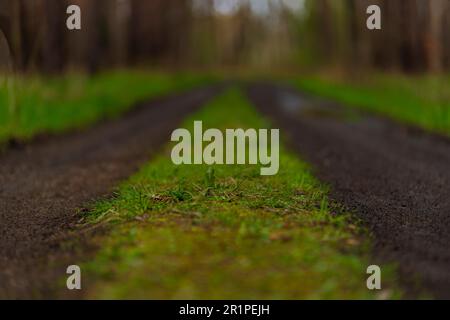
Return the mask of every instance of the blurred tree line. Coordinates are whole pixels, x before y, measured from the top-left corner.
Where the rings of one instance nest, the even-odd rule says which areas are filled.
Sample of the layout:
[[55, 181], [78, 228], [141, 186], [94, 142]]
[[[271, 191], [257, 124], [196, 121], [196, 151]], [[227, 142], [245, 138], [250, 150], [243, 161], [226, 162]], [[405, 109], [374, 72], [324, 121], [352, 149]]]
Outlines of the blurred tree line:
[[[9, 44], [15, 67], [19, 70], [36, 70], [50, 72], [56, 72], [68, 68], [83, 68], [93, 72], [99, 68], [126, 65], [144, 60], [152, 61], [163, 60], [179, 61], [186, 44], [185, 31], [189, 28], [192, 17], [188, 0], [167, 1], [163, 0], [144, 1], [140, 0], [0, 0], [0, 27]], [[66, 27], [66, 7], [73, 4], [80, 6], [82, 13], [82, 31], [69, 31]]]
[[[0, 66], [12, 65], [19, 71], [60, 72], [69, 69], [83, 69], [93, 72], [102, 68], [146, 64], [176, 68], [185, 66], [202, 67], [240, 66], [247, 67], [283, 68], [295, 65], [327, 66], [337, 65], [349, 70], [372, 68], [413, 72], [441, 72], [450, 69], [450, 0], [201, 0], [0, 0]], [[82, 31], [70, 31], [65, 27], [66, 9], [69, 4], [80, 5], [82, 12]], [[382, 30], [371, 31], [366, 28], [366, 8], [372, 4], [378, 4], [382, 9]], [[217, 11], [218, 2], [227, 2], [235, 8], [226, 14]], [[264, 1], [269, 11], [261, 13], [254, 10]], [[287, 3], [296, 4], [295, 11]], [[9, 58], [13, 63], [6, 63]]]
[[[441, 72], [445, 70], [450, 70], [450, 0], [307, 0], [306, 5], [305, 16], [300, 22], [298, 28], [300, 34], [305, 40], [303, 48], [304, 59], [315, 59], [322, 63], [336, 63], [349, 68], [375, 68], [379, 69], [412, 72]], [[382, 30], [371, 31], [366, 28], [366, 10], [368, 6], [374, 4], [379, 5], [382, 11]]]

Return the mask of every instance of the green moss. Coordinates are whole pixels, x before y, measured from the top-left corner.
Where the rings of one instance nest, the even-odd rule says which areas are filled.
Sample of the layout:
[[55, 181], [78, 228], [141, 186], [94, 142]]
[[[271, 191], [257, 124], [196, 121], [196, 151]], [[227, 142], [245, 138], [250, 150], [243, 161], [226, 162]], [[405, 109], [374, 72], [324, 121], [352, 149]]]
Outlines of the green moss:
[[[86, 218], [92, 222], [115, 221], [110, 235], [99, 240], [100, 250], [96, 258], [83, 267], [89, 278], [89, 298], [214, 299], [248, 299], [379, 298], [381, 293], [366, 289], [366, 269], [369, 264], [369, 244], [362, 239], [359, 227], [335, 205], [328, 201], [325, 188], [316, 181], [305, 164], [282, 148], [280, 156], [280, 173], [274, 176], [259, 176], [259, 166], [244, 165], [220, 166], [195, 165], [176, 166], [171, 163], [168, 148], [120, 187], [114, 199], [98, 203]], [[192, 127], [193, 120], [203, 120], [205, 127], [229, 128], [242, 127], [267, 127], [268, 123], [262, 119], [236, 89], [217, 99], [185, 122], [185, 127]], [[391, 268], [383, 267], [383, 294], [387, 297], [399, 297]]]

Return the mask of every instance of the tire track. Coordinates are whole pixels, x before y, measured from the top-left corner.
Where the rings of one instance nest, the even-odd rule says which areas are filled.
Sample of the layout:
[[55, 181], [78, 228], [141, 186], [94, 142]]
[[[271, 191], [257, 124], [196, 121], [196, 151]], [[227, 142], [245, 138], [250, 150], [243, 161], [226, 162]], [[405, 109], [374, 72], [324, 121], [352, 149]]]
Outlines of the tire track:
[[64, 283], [59, 283], [59, 279], [64, 276], [68, 264], [77, 264], [76, 258], [83, 256], [88, 246], [80, 246], [83, 237], [75, 226], [80, 217], [79, 209], [94, 199], [110, 194], [116, 184], [130, 175], [169, 139], [171, 132], [186, 115], [204, 104], [221, 90], [220, 86], [193, 90], [186, 93], [158, 99], [141, 105], [120, 119], [106, 122], [88, 130], [45, 139], [23, 146], [13, 148], [0, 155], [0, 236], [1, 240], [0, 253], [0, 298], [50, 298], [67, 297]]
[[279, 127], [284, 131], [292, 147], [313, 165], [319, 178], [332, 186], [332, 197], [358, 214], [374, 234], [376, 256], [384, 260], [399, 262], [400, 275], [406, 283], [406, 288], [413, 293], [416, 274], [421, 279], [422, 285], [438, 298], [450, 298], [450, 140], [444, 137], [426, 133], [418, 129], [410, 128], [376, 117], [348, 111], [332, 103], [312, 98], [290, 88], [265, 84], [254, 84], [247, 89], [250, 100]]

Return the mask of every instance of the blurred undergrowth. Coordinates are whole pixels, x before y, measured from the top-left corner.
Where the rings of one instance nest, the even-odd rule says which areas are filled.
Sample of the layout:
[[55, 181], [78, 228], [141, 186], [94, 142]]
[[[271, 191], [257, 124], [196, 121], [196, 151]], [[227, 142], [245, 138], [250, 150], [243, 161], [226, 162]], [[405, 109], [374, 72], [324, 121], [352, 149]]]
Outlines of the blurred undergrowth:
[[295, 85], [305, 91], [332, 99], [347, 105], [357, 107], [389, 117], [398, 121], [418, 126], [425, 129], [450, 135], [450, 75], [423, 75], [419, 76], [392, 74], [378, 74], [367, 76], [357, 80], [346, 77], [331, 76], [329, 74], [310, 77], [303, 77], [292, 81]]
[[39, 133], [58, 133], [70, 129], [84, 127], [92, 124], [101, 119], [116, 117], [131, 107], [137, 102], [152, 97], [186, 89], [213, 81], [212, 77], [187, 73], [173, 74], [158, 72], [124, 71], [116, 71], [99, 74], [91, 77], [80, 74], [69, 74], [62, 76], [23, 76], [9, 77], [0, 82], [0, 143], [10, 139], [26, 140]]

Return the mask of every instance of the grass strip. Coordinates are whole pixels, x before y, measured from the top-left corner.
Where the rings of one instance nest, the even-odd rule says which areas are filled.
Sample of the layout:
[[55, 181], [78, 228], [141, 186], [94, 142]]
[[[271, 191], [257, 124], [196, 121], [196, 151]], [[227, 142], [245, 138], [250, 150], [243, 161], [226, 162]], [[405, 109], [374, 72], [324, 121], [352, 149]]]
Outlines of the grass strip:
[[[275, 176], [260, 176], [259, 166], [245, 165], [223, 165], [214, 166], [200, 165], [174, 166], [170, 159], [170, 145], [159, 155], [121, 186], [113, 198], [97, 203], [86, 218], [91, 223], [109, 223], [113, 226], [110, 235], [97, 238], [100, 249], [95, 258], [82, 268], [89, 279], [86, 288], [89, 298], [206, 299], [327, 299], [343, 298], [356, 299], [393, 298], [400, 297], [392, 267], [383, 266], [383, 291], [369, 291], [366, 286], [370, 247], [357, 223], [327, 199], [327, 189], [312, 176], [307, 165], [282, 147], [280, 153], [280, 172]], [[213, 101], [186, 121], [183, 127], [192, 129], [194, 120], [202, 120], [205, 128], [267, 128], [271, 125], [262, 118], [236, 88]]]

